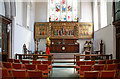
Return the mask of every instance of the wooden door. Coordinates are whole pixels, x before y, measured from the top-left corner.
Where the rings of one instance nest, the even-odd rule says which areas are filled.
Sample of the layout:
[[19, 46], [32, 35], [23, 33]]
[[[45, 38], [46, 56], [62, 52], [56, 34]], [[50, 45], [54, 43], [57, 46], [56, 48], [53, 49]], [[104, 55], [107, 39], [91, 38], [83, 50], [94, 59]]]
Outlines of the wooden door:
[[119, 59], [120, 59], [120, 36], [118, 39], [117, 37], [116, 46], [116, 58]]
[[[8, 32], [9, 28], [8, 30], [8, 24], [11, 24], [12, 23], [12, 19], [11, 21], [10, 19], [5, 17], [5, 16], [0, 15], [0, 52], [2, 53], [0, 53], [2, 56], [2, 61], [6, 61], [10, 54], [10, 38], [9, 40], [10, 36], [10, 33]], [[11, 29], [11, 26], [10, 27]], [[12, 40], [12, 39], [11, 38], [11, 40]], [[12, 47], [11, 48], [12, 50]]]
[[4, 52], [8, 53], [8, 37], [7, 28], [7, 24], [2, 24], [2, 52]]

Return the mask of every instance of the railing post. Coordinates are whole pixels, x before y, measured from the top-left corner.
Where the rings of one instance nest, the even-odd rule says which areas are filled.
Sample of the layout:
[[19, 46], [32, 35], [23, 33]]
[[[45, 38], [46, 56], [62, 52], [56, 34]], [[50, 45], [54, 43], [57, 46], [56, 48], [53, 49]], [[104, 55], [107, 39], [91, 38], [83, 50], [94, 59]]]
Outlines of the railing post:
[[17, 53], [15, 56], [17, 60]]
[[110, 54], [111, 58], [112, 60], [112, 54]]
[[21, 62], [22, 59], [22, 55], [19, 54], [20, 55], [18, 55]]
[[52, 55], [48, 55], [48, 61], [52, 61]]
[[78, 55], [76, 55], [76, 61], [77, 63], [80, 59], [80, 56]]

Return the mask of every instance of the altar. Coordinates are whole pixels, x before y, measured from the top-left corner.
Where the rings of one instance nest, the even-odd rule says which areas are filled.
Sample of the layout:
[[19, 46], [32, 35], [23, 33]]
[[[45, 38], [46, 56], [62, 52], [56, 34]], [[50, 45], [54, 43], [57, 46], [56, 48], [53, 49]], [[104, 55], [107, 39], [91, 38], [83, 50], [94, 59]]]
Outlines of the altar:
[[53, 53], [79, 53], [79, 43], [77, 43], [77, 39], [51, 39], [50, 52]]

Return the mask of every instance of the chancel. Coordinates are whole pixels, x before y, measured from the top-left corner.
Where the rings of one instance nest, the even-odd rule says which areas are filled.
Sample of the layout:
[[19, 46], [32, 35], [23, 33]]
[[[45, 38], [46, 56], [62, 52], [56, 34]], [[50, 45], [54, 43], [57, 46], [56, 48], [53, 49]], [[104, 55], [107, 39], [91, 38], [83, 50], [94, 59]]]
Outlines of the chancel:
[[110, 79], [120, 79], [120, 0], [18, 0], [1, 0], [0, 3], [0, 78], [4, 79], [9, 78], [17, 79], [22, 78], [22, 79], [26, 78], [33, 79], [39, 78], [40, 79], [44, 78], [49, 79], [56, 78], [54, 79], [61, 78], [73, 78], [78, 79], [76, 78], [89, 79], [101, 79], [105, 78]]

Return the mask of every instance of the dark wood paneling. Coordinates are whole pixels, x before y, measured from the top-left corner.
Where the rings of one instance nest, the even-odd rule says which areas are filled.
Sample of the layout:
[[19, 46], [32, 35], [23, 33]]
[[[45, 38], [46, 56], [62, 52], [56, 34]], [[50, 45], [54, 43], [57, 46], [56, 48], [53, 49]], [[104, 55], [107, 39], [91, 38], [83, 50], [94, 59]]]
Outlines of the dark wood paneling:
[[[50, 52], [53, 53], [78, 53], [79, 51], [79, 44], [75, 44], [71, 45], [67, 44], [53, 44], [55, 45], [51, 45], [50, 48]], [[62, 49], [64, 46], [65, 49], [64, 50]]]
[[[51, 41], [50, 52], [53, 53], [78, 53], [79, 51], [79, 44], [77, 43], [77, 39], [50, 39]], [[64, 50], [61, 48], [66, 48]]]
[[77, 39], [50, 39], [51, 41], [51, 43], [58, 44], [64, 44], [62, 43], [67, 44], [73, 44], [77, 43]]

